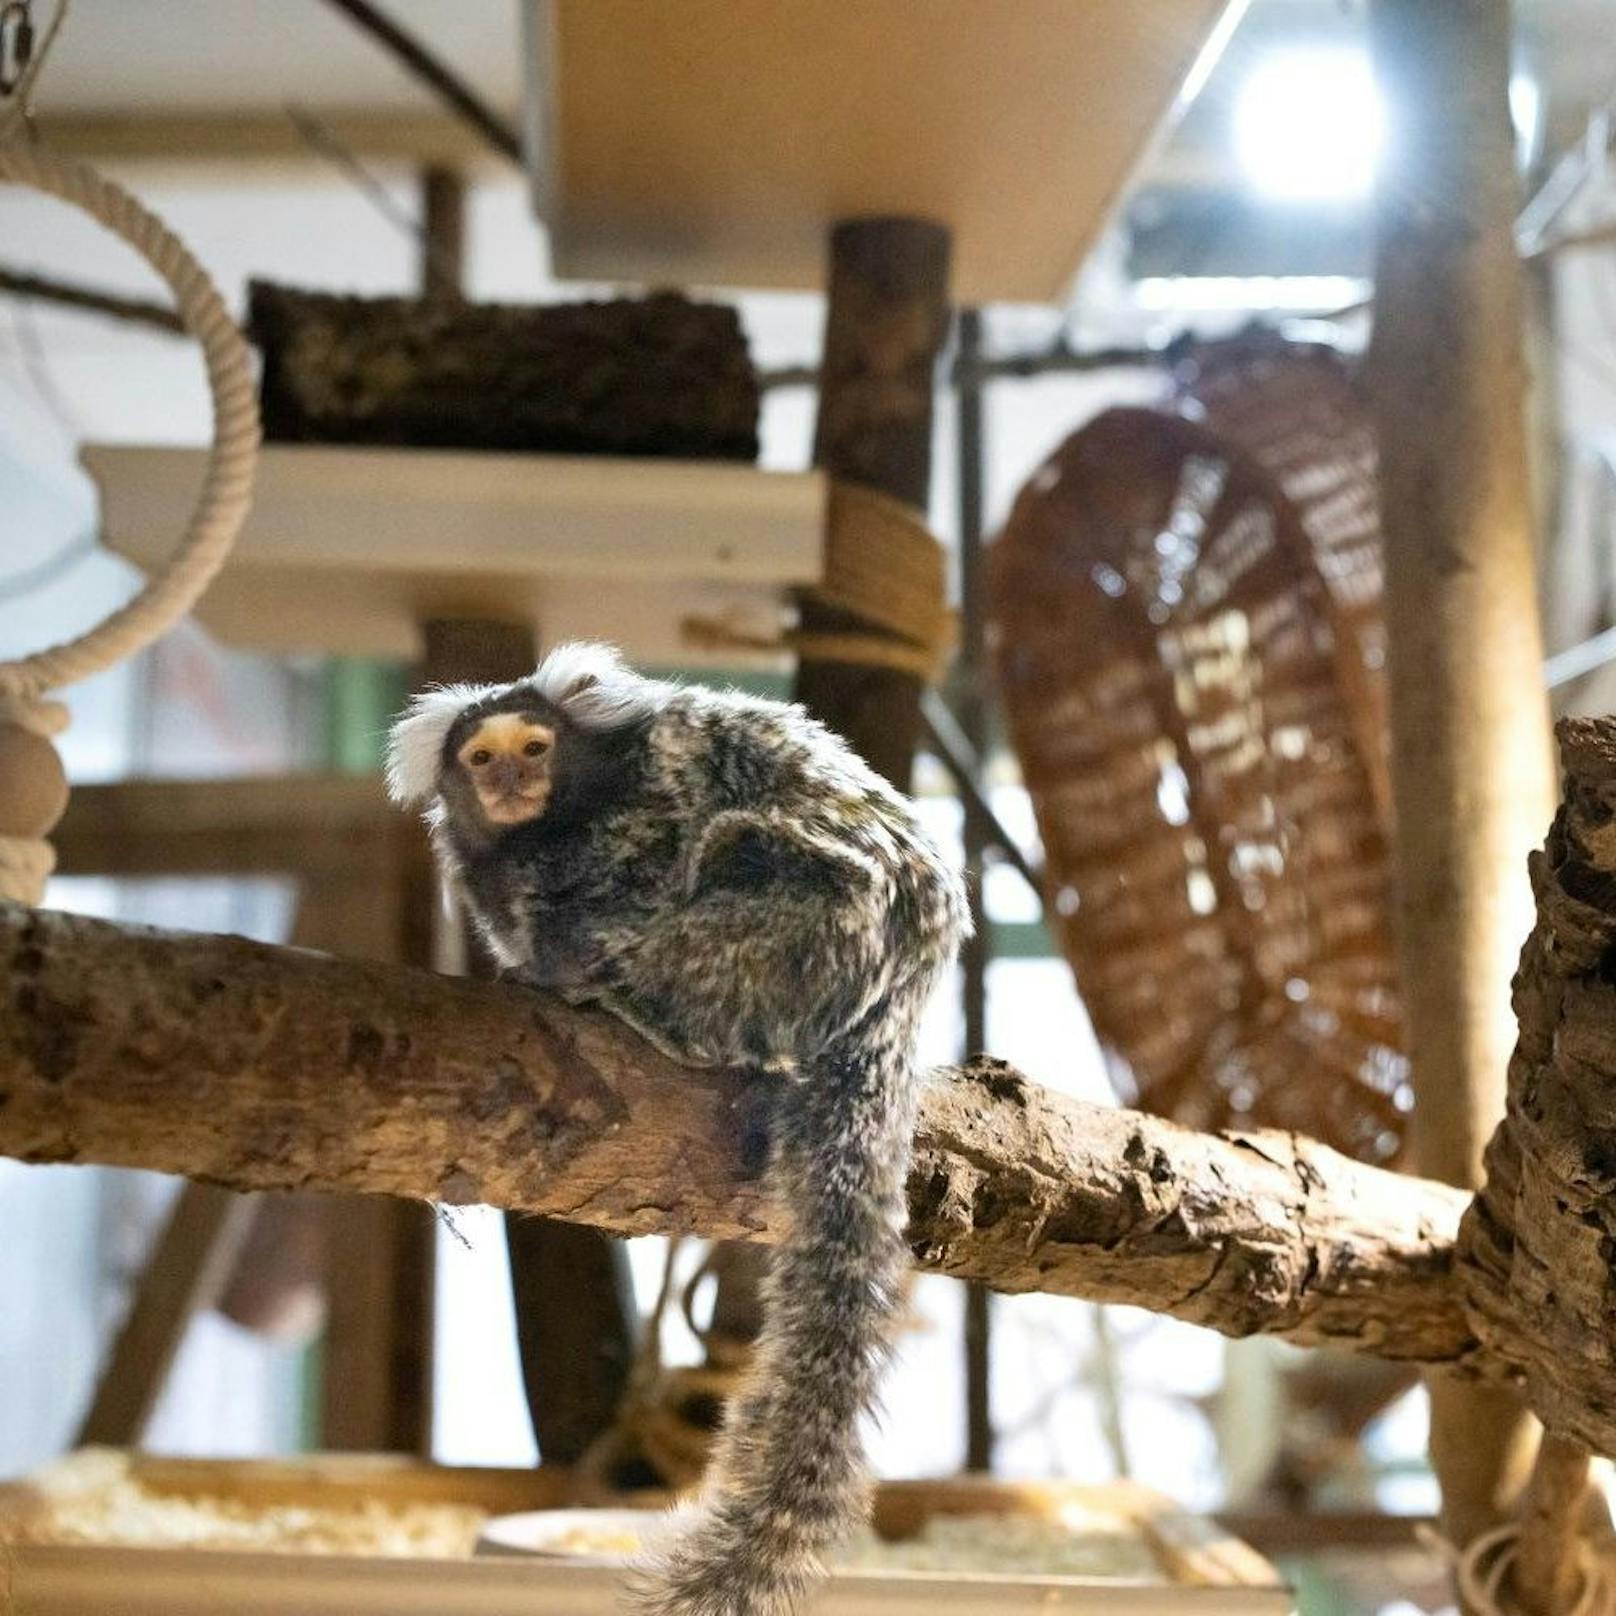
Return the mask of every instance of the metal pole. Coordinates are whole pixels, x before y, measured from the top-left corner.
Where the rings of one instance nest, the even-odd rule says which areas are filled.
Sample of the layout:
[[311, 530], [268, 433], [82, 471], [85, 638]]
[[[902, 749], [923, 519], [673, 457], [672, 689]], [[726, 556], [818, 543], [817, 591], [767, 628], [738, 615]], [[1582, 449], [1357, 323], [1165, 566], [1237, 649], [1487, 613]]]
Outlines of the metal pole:
[[[966, 307], [958, 318], [957, 419], [961, 641], [957, 664], [959, 721], [979, 765], [988, 744], [985, 693], [985, 605], [982, 587], [983, 406], [982, 385], [975, 368], [981, 355], [981, 311]], [[963, 827], [966, 881], [975, 930], [961, 953], [965, 1059], [983, 1052], [986, 1046], [986, 976], [992, 947], [982, 896], [986, 845], [979, 817], [966, 812]], [[964, 1328], [967, 1427], [966, 1468], [974, 1472], [991, 1470], [993, 1443], [991, 1411], [991, 1297], [985, 1286], [967, 1286]], [[981, 793], [980, 771], [970, 783]]]

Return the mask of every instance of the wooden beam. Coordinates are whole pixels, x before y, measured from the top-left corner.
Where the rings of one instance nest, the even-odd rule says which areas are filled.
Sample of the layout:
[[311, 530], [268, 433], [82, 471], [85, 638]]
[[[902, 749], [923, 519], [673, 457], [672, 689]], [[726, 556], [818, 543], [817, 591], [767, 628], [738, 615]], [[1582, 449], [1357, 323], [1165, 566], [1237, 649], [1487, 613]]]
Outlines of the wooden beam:
[[109, 876], [212, 875], [240, 876], [270, 874], [316, 876], [352, 869], [356, 859], [389, 847], [401, 847], [413, 830], [388, 803], [378, 778], [314, 773], [216, 780], [144, 779], [76, 786], [61, 824], [53, 834], [60, 874]]
[[256, 1198], [195, 1182], [183, 1187], [151, 1251], [74, 1445], [138, 1446], [164, 1385], [170, 1368], [194, 1316], [212, 1304], [224, 1286], [249, 1231], [257, 1203]]
[[443, 101], [490, 148], [514, 163], [522, 163], [521, 142], [513, 127], [442, 60], [369, 0], [328, 0], [332, 5], [393, 56], [407, 71]]
[[[285, 113], [182, 112], [42, 113], [38, 120], [43, 137], [57, 154], [100, 164], [155, 164], [170, 168], [225, 164], [291, 169], [320, 184], [330, 181], [326, 160], [312, 150]], [[321, 122], [346, 150], [368, 163], [414, 168], [424, 163], [439, 163], [467, 170], [468, 174], [509, 175], [509, 165], [458, 118], [441, 114], [321, 109]]]
[[[1373, 0], [1371, 39], [1394, 130], [1378, 199], [1375, 326], [1368, 370], [1379, 439], [1392, 740], [1398, 933], [1404, 962], [1404, 1003], [1416, 1097], [1412, 1134], [1418, 1170], [1457, 1185], [1476, 1185], [1486, 1138], [1502, 1114], [1506, 1070], [1514, 1034], [1509, 982], [1532, 909], [1524, 865], [1554, 804], [1536, 597], [1523, 392], [1521, 291], [1513, 233], [1517, 204], [1513, 137], [1508, 108], [1509, 0]], [[1464, 1545], [1502, 1517], [1526, 1476], [1531, 1435], [1507, 1396], [1433, 1382], [1432, 1452], [1444, 1490], [1444, 1530]]]
[[[512, 985], [462, 980], [221, 937], [166, 933], [0, 904], [0, 1152], [30, 1161], [97, 1162], [178, 1172], [243, 1189], [335, 1188], [529, 1210], [626, 1234], [686, 1232], [721, 1238], [772, 1239], [783, 1215], [761, 1192], [768, 1080], [678, 1067], [612, 1019]], [[1471, 1364], [1476, 1348], [1449, 1271], [1463, 1193], [1356, 1163], [1292, 1134], [1200, 1135], [1140, 1114], [1085, 1105], [1035, 1086], [1002, 1063], [984, 1059], [928, 1085], [911, 1179], [911, 1242], [922, 1266], [1013, 1292], [1037, 1290], [1144, 1306], [1239, 1336], [1260, 1331], [1415, 1361]]]

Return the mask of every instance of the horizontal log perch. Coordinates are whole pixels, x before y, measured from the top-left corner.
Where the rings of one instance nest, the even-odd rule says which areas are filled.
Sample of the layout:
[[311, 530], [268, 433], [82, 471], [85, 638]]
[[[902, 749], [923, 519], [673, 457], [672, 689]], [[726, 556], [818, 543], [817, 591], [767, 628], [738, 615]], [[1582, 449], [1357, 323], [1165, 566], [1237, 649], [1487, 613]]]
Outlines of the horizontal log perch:
[[[35, 1162], [105, 1163], [162, 1170], [245, 1190], [342, 1189], [526, 1209], [627, 1234], [689, 1232], [720, 1238], [770, 1238], [781, 1219], [761, 1191], [768, 1079], [678, 1067], [607, 1015], [576, 1010], [548, 995], [212, 936], [171, 934], [0, 904], [0, 1153]], [[1451, 1272], [1462, 1194], [1357, 1163], [1293, 1134], [1202, 1135], [1141, 1114], [1087, 1105], [1039, 1088], [996, 1060], [938, 1074], [924, 1105], [911, 1184], [911, 1242], [921, 1265], [1008, 1291], [1037, 1290], [1144, 1307], [1236, 1335], [1263, 1332], [1427, 1363], [1482, 1366]]]
[[255, 282], [249, 287], [249, 329], [264, 354], [261, 399], [265, 436], [271, 440], [755, 460], [760, 392], [737, 312], [730, 306], [696, 302], [676, 293], [546, 305], [480, 304], [449, 298], [355, 298]]

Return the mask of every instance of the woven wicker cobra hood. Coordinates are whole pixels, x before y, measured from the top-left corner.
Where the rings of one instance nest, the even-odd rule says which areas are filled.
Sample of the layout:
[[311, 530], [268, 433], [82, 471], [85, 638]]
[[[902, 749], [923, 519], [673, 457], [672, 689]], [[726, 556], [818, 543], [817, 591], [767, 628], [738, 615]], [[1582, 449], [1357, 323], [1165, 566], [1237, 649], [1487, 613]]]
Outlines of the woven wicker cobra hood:
[[1025, 487], [991, 556], [990, 599], [997, 672], [1047, 854], [1047, 910], [1102, 1042], [1119, 1063], [1120, 1086], [1145, 1107], [1200, 1127], [1271, 1125], [1303, 1130], [1361, 1158], [1383, 1161], [1399, 1153], [1409, 1096], [1389, 922], [1378, 553], [1367, 431], [1357, 437], [1352, 390], [1334, 358], [1266, 343], [1208, 351], [1186, 372], [1181, 414], [1114, 409], [1068, 439]]

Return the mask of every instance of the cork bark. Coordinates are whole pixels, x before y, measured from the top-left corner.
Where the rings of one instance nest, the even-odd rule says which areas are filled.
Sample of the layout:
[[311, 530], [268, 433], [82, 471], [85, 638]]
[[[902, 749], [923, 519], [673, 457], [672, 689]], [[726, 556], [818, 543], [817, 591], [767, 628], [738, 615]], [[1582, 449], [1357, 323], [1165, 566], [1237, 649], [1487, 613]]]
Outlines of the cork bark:
[[753, 460], [756, 456], [759, 393], [744, 334], [733, 308], [693, 302], [677, 294], [539, 306], [477, 304], [439, 295], [418, 299], [344, 297], [254, 281], [250, 289], [250, 329], [264, 356], [261, 400], [266, 438], [275, 440]]
[[[168, 933], [0, 905], [0, 1152], [28, 1161], [102, 1163], [158, 1169], [240, 1189], [347, 1189], [523, 1209], [627, 1234], [691, 1232], [718, 1238], [771, 1239], [783, 1216], [761, 1193], [769, 1080], [678, 1067], [612, 1019], [515, 986], [458, 979], [213, 936]], [[1090, 1106], [1040, 1088], [1001, 1063], [986, 1060], [936, 1076], [924, 1106], [911, 1185], [911, 1241], [921, 1265], [1011, 1291], [1038, 1290], [1146, 1307], [1235, 1335], [1261, 1331], [1411, 1360], [1475, 1366], [1476, 1342], [1460, 1308], [1450, 1262], [1464, 1196], [1447, 1188], [1364, 1166], [1291, 1134], [1201, 1135], [1141, 1114]]]

